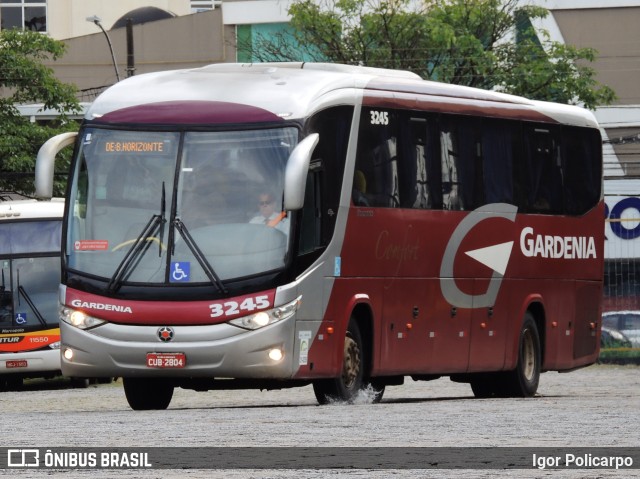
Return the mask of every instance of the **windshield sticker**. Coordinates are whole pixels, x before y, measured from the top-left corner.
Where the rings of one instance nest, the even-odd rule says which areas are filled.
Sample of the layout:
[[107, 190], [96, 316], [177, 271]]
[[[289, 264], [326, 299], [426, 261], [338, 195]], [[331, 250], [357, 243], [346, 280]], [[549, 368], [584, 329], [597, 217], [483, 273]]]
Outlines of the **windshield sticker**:
[[16, 313], [15, 316], [15, 323], [19, 325], [22, 325], [27, 323], [27, 314], [25, 313]]
[[105, 251], [109, 249], [109, 244], [108, 240], [78, 240], [74, 242], [74, 251]]
[[171, 262], [171, 269], [170, 282], [188, 282], [190, 279], [190, 262]]

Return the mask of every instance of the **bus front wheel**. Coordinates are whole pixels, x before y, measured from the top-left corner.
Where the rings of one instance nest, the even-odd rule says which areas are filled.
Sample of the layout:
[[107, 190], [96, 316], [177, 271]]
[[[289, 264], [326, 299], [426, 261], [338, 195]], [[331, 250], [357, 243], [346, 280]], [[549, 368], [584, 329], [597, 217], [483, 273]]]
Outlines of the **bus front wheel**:
[[174, 386], [163, 379], [151, 378], [123, 378], [123, 385], [126, 398], [130, 406], [134, 410], [162, 410], [166, 409], [171, 401], [174, 390]]
[[319, 404], [327, 404], [333, 401], [344, 401], [352, 403], [361, 392], [370, 396], [371, 401], [375, 403], [380, 401], [384, 392], [384, 385], [374, 385], [366, 378], [365, 371], [364, 346], [360, 330], [356, 321], [351, 320], [345, 336], [343, 360], [341, 374], [336, 378], [317, 380], [313, 382], [314, 392]]

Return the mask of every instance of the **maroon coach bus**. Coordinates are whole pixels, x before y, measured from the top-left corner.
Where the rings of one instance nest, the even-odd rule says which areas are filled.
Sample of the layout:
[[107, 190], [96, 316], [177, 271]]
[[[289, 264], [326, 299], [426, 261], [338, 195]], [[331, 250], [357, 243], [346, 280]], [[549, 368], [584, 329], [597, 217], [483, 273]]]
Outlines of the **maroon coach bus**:
[[601, 136], [593, 114], [578, 107], [539, 102], [498, 93], [425, 81], [408, 72], [328, 64], [219, 64], [191, 70], [154, 73], [132, 77], [109, 88], [93, 103], [75, 140], [68, 134], [48, 140], [39, 153], [37, 186], [40, 197], [50, 197], [53, 158], [62, 147], [75, 143], [63, 229], [63, 278], [60, 290], [62, 373], [76, 377], [122, 376], [126, 395], [132, 409], [162, 409], [168, 407], [175, 387], [195, 389], [280, 388], [312, 384], [318, 401], [351, 400], [364, 389], [378, 402], [386, 386], [446, 376], [470, 384], [475, 396], [533, 396], [543, 371], [573, 369], [595, 363], [599, 350], [603, 265], [603, 216]]

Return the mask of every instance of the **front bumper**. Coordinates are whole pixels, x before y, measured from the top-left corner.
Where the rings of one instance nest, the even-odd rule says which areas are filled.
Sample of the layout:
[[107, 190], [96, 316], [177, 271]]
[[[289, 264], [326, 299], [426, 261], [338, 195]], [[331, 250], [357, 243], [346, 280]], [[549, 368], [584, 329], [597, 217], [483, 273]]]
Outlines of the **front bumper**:
[[[294, 376], [293, 364], [295, 319], [292, 317], [254, 331], [242, 329], [225, 323], [212, 325], [188, 326], [171, 326], [173, 334], [169, 342], [161, 341], [159, 332], [162, 326], [137, 326], [108, 323], [89, 330], [82, 330], [64, 322], [60, 323], [61, 334], [62, 370], [64, 375], [74, 377], [139, 377], [206, 378], [288, 379]], [[185, 366], [178, 368], [164, 368], [148, 367], [146, 359], [148, 353], [183, 353], [186, 358]], [[269, 351], [275, 348], [281, 349], [283, 355], [280, 360], [270, 360]], [[71, 361], [64, 356], [67, 349], [71, 349], [73, 353]]]
[[39, 373], [44, 373], [43, 376], [47, 373], [53, 373], [61, 370], [60, 350], [56, 349], [43, 349], [35, 351], [16, 353], [4, 353], [0, 355], [0, 375], [9, 374], [17, 374], [28, 377], [39, 377]]

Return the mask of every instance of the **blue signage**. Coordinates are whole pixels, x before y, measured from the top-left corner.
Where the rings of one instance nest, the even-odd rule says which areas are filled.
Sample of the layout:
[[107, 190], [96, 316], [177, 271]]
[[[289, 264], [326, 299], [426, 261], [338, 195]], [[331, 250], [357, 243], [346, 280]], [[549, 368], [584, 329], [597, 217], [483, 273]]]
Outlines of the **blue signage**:
[[188, 282], [190, 279], [190, 262], [172, 262], [171, 265], [170, 278], [170, 282]]

